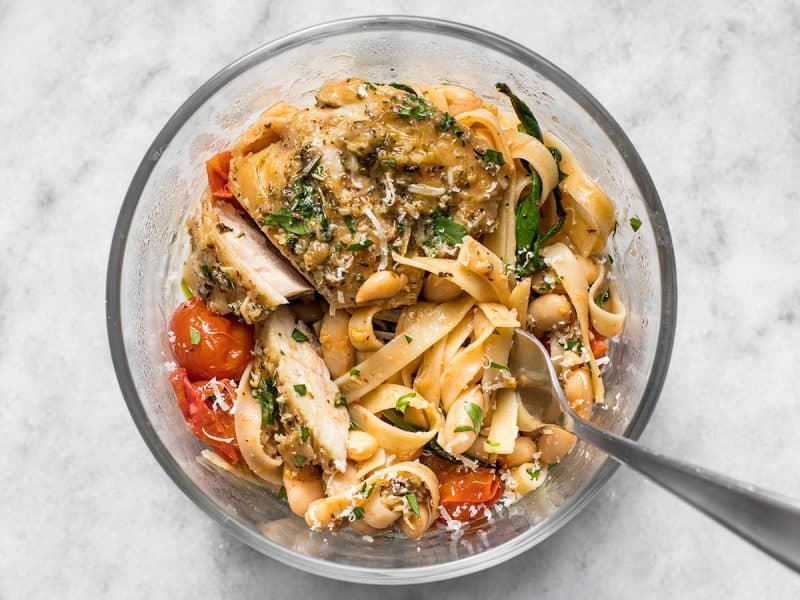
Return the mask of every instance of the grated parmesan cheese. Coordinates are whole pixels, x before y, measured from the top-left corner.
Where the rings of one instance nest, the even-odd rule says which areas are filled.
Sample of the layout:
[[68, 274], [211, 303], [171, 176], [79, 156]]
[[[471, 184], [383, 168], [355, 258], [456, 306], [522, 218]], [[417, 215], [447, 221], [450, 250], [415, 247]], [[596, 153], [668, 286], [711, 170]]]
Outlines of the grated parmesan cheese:
[[380, 222], [370, 208], [366, 207], [363, 212], [371, 222], [375, 228], [375, 232], [379, 240], [381, 259], [377, 270], [385, 270], [388, 264], [389, 249], [385, 232], [380, 223]]

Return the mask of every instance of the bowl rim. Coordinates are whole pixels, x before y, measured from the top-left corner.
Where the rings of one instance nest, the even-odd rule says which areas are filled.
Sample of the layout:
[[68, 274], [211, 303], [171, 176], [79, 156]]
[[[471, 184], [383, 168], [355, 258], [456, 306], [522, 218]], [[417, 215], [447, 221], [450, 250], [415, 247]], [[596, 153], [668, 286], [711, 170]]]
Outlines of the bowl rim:
[[115, 228], [108, 260], [106, 287], [106, 310], [107, 332], [112, 360], [120, 388], [133, 420], [146, 444], [160, 465], [180, 489], [197, 505], [235, 537], [266, 556], [307, 572], [344, 581], [377, 584], [412, 584], [437, 581], [457, 577], [485, 569], [510, 559], [541, 542], [563, 526], [591, 501], [619, 466], [607, 457], [581, 493], [571, 496], [557, 510], [557, 519], [546, 518], [534, 531], [518, 536], [491, 549], [465, 558], [429, 566], [384, 569], [344, 565], [296, 552], [262, 536], [227, 515], [193, 483], [160, 440], [148, 419], [133, 380], [124, 345], [121, 317], [121, 277], [127, 239], [140, 196], [163, 150], [193, 113], [212, 95], [235, 77], [267, 58], [318, 39], [355, 32], [396, 30], [429, 32], [472, 42], [503, 54], [534, 69], [563, 89], [594, 119], [621, 154], [644, 199], [657, 245], [661, 283], [661, 315], [654, 361], [638, 407], [624, 435], [637, 440], [648, 422], [659, 397], [669, 365], [674, 340], [677, 302], [676, 268], [670, 233], [662, 205], [654, 184], [637, 151], [620, 126], [600, 103], [572, 77], [545, 58], [516, 42], [487, 30], [456, 22], [419, 16], [381, 15], [355, 17], [322, 23], [293, 32], [257, 47], [220, 70], [191, 94], [166, 123], [147, 150], [134, 175], [124, 198]]

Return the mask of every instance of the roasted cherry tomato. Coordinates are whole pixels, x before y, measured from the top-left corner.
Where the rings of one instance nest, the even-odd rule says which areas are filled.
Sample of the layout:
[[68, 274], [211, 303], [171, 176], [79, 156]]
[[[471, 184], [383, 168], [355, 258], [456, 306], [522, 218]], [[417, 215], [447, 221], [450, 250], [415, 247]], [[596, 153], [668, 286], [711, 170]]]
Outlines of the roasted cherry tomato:
[[605, 356], [609, 347], [605, 337], [600, 334], [593, 329], [590, 331], [590, 345], [592, 353], [595, 359]]
[[435, 457], [425, 462], [436, 473], [439, 483], [440, 503], [452, 518], [464, 521], [468, 521], [483, 515], [483, 509], [493, 506], [504, 492], [504, 487], [495, 469], [483, 467], [473, 470], [467, 467], [451, 463]]
[[214, 156], [206, 162], [206, 170], [210, 189], [213, 195], [218, 198], [225, 199], [232, 199], [233, 195], [229, 186], [229, 176], [231, 156], [231, 151], [223, 151]]
[[252, 328], [248, 325], [211, 312], [203, 300], [196, 298], [182, 303], [174, 312], [170, 325], [170, 339], [172, 351], [179, 365], [187, 370], [189, 378], [193, 381], [216, 378], [239, 379], [250, 360], [254, 341]]
[[179, 407], [196, 437], [213, 449], [233, 465], [241, 461], [241, 456], [235, 436], [234, 417], [231, 413], [235, 396], [234, 385], [228, 380], [216, 380], [192, 383], [189, 379], [186, 368], [177, 368], [170, 374], [169, 379], [175, 393]]

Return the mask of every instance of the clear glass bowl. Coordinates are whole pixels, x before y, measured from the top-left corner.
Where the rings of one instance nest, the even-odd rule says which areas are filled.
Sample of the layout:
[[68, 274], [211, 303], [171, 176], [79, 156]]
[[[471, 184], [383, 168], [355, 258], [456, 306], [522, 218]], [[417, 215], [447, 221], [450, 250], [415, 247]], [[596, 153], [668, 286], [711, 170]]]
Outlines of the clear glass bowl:
[[[196, 459], [202, 447], [184, 423], [167, 380], [170, 355], [166, 334], [169, 317], [179, 299], [176, 278], [185, 248], [184, 222], [206, 184], [204, 160], [229, 145], [255, 116], [276, 100], [310, 104], [315, 90], [327, 79], [355, 75], [374, 81], [457, 82], [498, 101], [507, 102], [493, 90], [496, 81], [505, 81], [530, 103], [542, 126], [568, 142], [581, 162], [617, 203], [619, 227], [611, 248], [629, 312], [625, 333], [610, 349], [611, 364], [606, 373], [609, 405], [596, 410], [595, 419], [600, 425], [635, 438], [641, 433], [657, 401], [668, 365], [675, 327], [676, 293], [674, 258], [666, 220], [654, 185], [631, 142], [603, 107], [563, 71], [531, 51], [493, 33], [454, 23], [423, 18], [382, 16], [352, 19], [320, 25], [289, 35], [247, 54], [212, 77], [180, 107], [156, 138], [136, 172], [121, 209], [110, 254], [107, 283], [107, 324], [112, 356], [120, 386], [135, 423], [157, 460], [180, 488], [206, 512], [239, 539], [268, 556], [316, 574], [352, 581], [376, 583], [412, 583], [450, 578], [487, 568], [518, 554], [550, 536], [589, 502], [617, 466], [592, 448], [579, 444], [543, 487], [486, 524], [463, 531], [459, 537], [442, 530], [418, 540], [378, 537], [370, 544], [348, 530], [334, 533], [313, 533], [268, 491], [203, 467]], [[635, 236], [627, 222], [634, 214], [644, 223]]]

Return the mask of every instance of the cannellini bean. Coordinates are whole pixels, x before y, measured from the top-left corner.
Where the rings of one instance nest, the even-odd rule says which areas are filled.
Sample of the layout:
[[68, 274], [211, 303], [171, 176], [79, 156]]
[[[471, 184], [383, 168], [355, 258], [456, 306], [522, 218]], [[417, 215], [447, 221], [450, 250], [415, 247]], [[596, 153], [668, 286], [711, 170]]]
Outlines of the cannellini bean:
[[533, 460], [533, 458], [537, 451], [536, 443], [530, 438], [525, 436], [519, 436], [515, 441], [513, 451], [509, 454], [498, 456], [498, 460], [503, 467], [515, 467]]
[[580, 255], [576, 255], [579, 266], [587, 281], [587, 285], [591, 285], [597, 278], [600, 272], [599, 266], [591, 259]]
[[570, 405], [581, 418], [588, 419], [591, 417], [593, 397], [590, 372], [586, 366], [570, 372], [565, 376], [564, 393]]
[[432, 273], [426, 277], [423, 287], [423, 295], [425, 299], [434, 302], [444, 302], [453, 300], [462, 294], [461, 288], [447, 279]]
[[337, 378], [347, 372], [355, 365], [356, 356], [355, 349], [350, 341], [348, 334], [348, 328], [350, 316], [346, 311], [338, 310], [335, 315], [325, 314], [322, 321], [319, 337], [323, 358], [333, 378]]
[[378, 443], [376, 438], [372, 435], [363, 431], [354, 430], [349, 432], [347, 442], [347, 458], [359, 462], [369, 459], [374, 455], [378, 448]]
[[401, 275], [389, 270], [374, 273], [362, 284], [357, 293], [355, 299], [356, 303], [359, 304], [393, 297], [403, 289], [409, 281], [405, 275]]
[[399, 526], [402, 532], [408, 537], [415, 540], [421, 538], [430, 525], [431, 519], [430, 511], [427, 505], [419, 505], [420, 517], [413, 514], [406, 514], [400, 522]]
[[533, 322], [534, 333], [539, 336], [548, 331], [560, 323], [568, 321], [572, 314], [572, 307], [570, 302], [567, 297], [559, 294], [548, 294], [535, 298], [529, 305], [528, 312]]
[[283, 474], [283, 483], [286, 494], [287, 500], [292, 511], [299, 516], [303, 516], [312, 502], [323, 497], [324, 495], [322, 484], [321, 476], [317, 468], [312, 466], [308, 466], [295, 470], [284, 467]]
[[383, 529], [388, 527], [401, 517], [401, 512], [396, 511], [389, 508], [385, 505], [377, 487], [366, 500], [362, 506], [364, 510], [363, 522], [377, 529]]
[[540, 453], [539, 460], [544, 464], [548, 465], [557, 463], [571, 450], [577, 438], [571, 433], [558, 426], [552, 425], [547, 425], [542, 429], [542, 433], [538, 440], [538, 449]]

